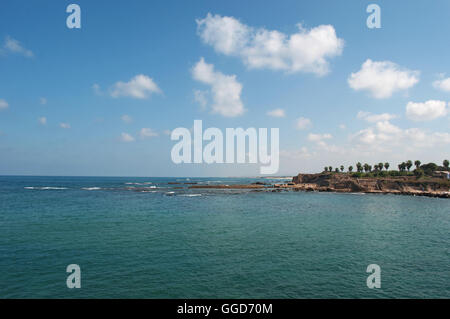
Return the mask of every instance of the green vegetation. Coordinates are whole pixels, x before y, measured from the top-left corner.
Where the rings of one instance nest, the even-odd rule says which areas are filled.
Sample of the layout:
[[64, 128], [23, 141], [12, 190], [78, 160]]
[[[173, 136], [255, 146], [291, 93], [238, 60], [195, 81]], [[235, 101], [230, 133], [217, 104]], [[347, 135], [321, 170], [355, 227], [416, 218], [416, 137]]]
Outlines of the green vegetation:
[[[361, 164], [361, 162], [356, 163], [356, 172], [353, 172], [354, 167], [349, 165], [347, 173], [354, 177], [389, 177], [410, 176], [414, 176], [417, 178], [434, 177], [439, 176], [434, 172], [445, 171], [450, 171], [449, 167], [450, 165], [449, 160], [444, 160], [442, 163], [443, 167], [433, 163], [422, 164], [420, 160], [413, 161], [409, 160], [397, 164], [398, 170], [389, 170], [390, 164], [387, 162], [383, 163], [381, 162], [372, 166], [367, 163]], [[323, 168], [325, 172], [335, 173], [339, 174], [344, 173], [345, 168], [343, 164], [333, 170], [332, 166]], [[410, 171], [414, 164], [415, 168], [412, 172]]]

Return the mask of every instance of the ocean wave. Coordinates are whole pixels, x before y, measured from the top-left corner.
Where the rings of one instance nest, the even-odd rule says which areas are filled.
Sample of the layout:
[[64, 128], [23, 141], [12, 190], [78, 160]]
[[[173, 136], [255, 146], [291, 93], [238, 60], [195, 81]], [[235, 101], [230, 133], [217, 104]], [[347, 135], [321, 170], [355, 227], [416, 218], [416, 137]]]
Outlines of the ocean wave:
[[64, 187], [52, 187], [46, 186], [44, 187], [24, 187], [24, 189], [33, 190], [65, 190], [69, 188]]
[[100, 190], [103, 188], [97, 187], [88, 187], [84, 188], [81, 189], [91, 191], [94, 190]]
[[203, 195], [201, 194], [183, 194], [178, 196], [189, 197], [198, 197]]

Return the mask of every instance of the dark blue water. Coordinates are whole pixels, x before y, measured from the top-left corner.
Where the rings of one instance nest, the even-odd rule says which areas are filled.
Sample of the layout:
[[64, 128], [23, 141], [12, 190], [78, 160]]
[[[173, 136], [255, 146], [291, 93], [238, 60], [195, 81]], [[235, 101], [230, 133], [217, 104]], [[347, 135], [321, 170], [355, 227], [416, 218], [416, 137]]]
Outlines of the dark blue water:
[[[111, 297], [164, 298], [297, 298], [353, 297], [370, 298], [450, 297], [450, 200], [402, 196], [319, 193], [270, 193], [245, 190], [194, 190], [184, 183], [225, 184], [254, 182], [258, 179], [139, 178], [22, 177], [0, 177], [0, 298], [7, 298], [107, 298]], [[77, 263], [81, 267], [82, 289], [68, 289], [66, 285], [66, 266]], [[368, 264], [378, 264], [381, 268], [381, 289], [369, 289], [366, 285]]]

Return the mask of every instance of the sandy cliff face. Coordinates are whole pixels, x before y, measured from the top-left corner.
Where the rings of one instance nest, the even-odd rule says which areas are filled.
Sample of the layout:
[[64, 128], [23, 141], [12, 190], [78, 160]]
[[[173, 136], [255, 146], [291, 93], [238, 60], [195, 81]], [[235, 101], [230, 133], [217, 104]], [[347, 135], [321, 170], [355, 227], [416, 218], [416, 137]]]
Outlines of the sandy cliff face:
[[449, 186], [438, 179], [429, 181], [418, 180], [414, 177], [400, 177], [354, 178], [347, 174], [338, 174], [322, 173], [320, 174], [299, 174], [293, 178], [293, 182], [297, 188], [310, 191], [354, 192], [377, 193], [395, 193], [413, 195], [419, 195], [449, 198]]

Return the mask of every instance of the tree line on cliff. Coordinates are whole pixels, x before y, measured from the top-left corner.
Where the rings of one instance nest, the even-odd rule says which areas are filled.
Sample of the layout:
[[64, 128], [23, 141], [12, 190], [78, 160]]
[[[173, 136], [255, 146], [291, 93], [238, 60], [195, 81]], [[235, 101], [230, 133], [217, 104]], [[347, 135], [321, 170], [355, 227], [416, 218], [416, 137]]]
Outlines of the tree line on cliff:
[[[374, 164], [376, 165], [363, 164], [359, 162], [357, 163], [355, 169], [352, 165], [348, 167], [347, 172], [354, 177], [373, 177], [378, 176], [382, 177], [389, 176], [415, 176], [419, 177], [426, 176], [433, 176], [435, 171], [450, 171], [449, 166], [449, 160], [444, 160], [441, 167], [434, 163], [422, 164], [418, 159], [413, 163], [410, 159], [397, 165], [398, 170], [389, 170], [390, 166], [389, 162]], [[344, 164], [334, 169], [332, 166], [325, 167], [323, 172], [340, 173], [344, 173], [345, 169]], [[411, 171], [414, 164], [415, 169]]]

